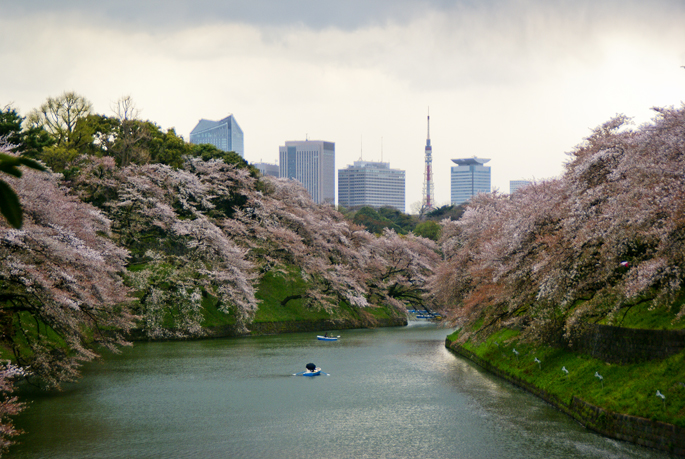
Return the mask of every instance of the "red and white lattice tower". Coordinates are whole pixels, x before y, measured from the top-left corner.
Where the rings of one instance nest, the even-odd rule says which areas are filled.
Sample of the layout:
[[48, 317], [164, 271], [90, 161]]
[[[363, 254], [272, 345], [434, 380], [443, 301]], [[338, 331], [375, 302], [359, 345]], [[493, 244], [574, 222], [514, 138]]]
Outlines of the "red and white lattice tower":
[[430, 116], [428, 113], [427, 124], [427, 137], [425, 149], [425, 167], [424, 176], [423, 195], [421, 213], [424, 214], [434, 209], [434, 189], [432, 163], [432, 150], [430, 138]]

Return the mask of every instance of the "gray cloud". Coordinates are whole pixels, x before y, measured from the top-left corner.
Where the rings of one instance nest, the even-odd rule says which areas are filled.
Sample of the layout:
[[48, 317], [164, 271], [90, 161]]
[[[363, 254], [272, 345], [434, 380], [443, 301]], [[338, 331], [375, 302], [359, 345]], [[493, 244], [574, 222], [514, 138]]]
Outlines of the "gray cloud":
[[393, 22], [405, 23], [430, 11], [441, 13], [484, 11], [496, 15], [504, 10], [512, 23], [521, 20], [521, 13], [539, 9], [554, 12], [559, 15], [584, 16], [590, 21], [594, 15], [605, 17], [612, 15], [618, 17], [640, 5], [645, 12], [674, 11], [684, 11], [685, 5], [681, 0], [654, 0], [647, 2], [636, 0], [404, 0], [249, 0], [96, 0], [30, 0], [14, 1], [2, 0], [3, 15], [16, 16], [71, 13], [78, 16], [113, 23], [119, 26], [158, 28], [181, 28], [205, 24], [226, 23], [245, 23], [260, 26], [277, 26], [300, 25], [316, 30], [332, 27], [348, 30]]
[[190, 25], [227, 22], [247, 23], [262, 26], [302, 25], [314, 29], [333, 27], [352, 29], [392, 21], [404, 22], [426, 10], [447, 9], [458, 3], [469, 5], [471, 1], [428, 0], [424, 1], [408, 0], [347, 0], [343, 1], [315, 0], [225, 0], [152, 0], [148, 1], [132, 0], [103, 1], [83, 0], [68, 0], [56, 2], [52, 0], [24, 0], [3, 6], [6, 13], [17, 15], [70, 12], [95, 18], [112, 21], [121, 25], [142, 25], [156, 27], [182, 27]]
[[442, 175], [435, 190], [440, 201], [448, 198], [450, 158], [460, 155], [492, 157], [494, 184], [506, 192], [509, 179], [558, 175], [567, 152], [596, 126], [616, 113], [639, 116], [651, 106], [674, 104], [682, 100], [685, 58], [685, 3], [681, 0], [482, 0], [478, 1], [354, 0], [333, 2], [325, 0], [184, 1], [0, 0], [0, 60], [8, 71], [0, 73], [0, 106], [11, 101], [24, 113], [65, 90], [74, 90], [91, 99], [99, 112], [107, 113], [113, 100], [131, 94], [146, 117], [186, 135], [199, 118], [219, 118], [234, 112], [245, 132], [248, 160], [272, 160], [280, 143], [308, 136], [336, 141], [339, 167], [360, 157], [360, 136], [364, 138], [364, 156], [378, 159], [382, 141], [392, 166], [407, 170], [408, 204], [419, 198], [426, 109], [430, 104], [435, 167]]

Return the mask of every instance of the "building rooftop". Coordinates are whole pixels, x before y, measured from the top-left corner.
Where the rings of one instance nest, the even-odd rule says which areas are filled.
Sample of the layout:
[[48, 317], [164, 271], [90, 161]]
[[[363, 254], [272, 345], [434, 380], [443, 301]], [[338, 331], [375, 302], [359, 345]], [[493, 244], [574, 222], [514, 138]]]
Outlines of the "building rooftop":
[[359, 160], [361, 161], [354, 161], [354, 165], [348, 165], [347, 167], [348, 169], [353, 168], [367, 168], [386, 169], [390, 169], [389, 164], [390, 163], [384, 162], [365, 161]]
[[206, 130], [211, 129], [224, 123], [234, 115], [231, 114], [226, 117], [218, 121], [209, 120], [205, 119], [200, 119], [198, 123], [195, 127], [190, 133], [193, 134], [201, 132]]
[[472, 165], [482, 165], [490, 161], [490, 159], [482, 158], [478, 158], [475, 156], [471, 158], [455, 159], [451, 160], [456, 164], [461, 166]]

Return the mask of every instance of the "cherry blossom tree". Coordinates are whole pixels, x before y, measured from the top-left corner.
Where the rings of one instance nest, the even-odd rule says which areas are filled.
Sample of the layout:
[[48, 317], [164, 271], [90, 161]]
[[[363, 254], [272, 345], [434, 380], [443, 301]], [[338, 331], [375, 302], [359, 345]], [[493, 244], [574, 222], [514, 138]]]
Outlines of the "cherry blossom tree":
[[235, 314], [241, 324], [249, 321], [257, 306], [254, 290], [255, 274], [254, 266], [246, 257], [247, 249], [237, 246], [210, 215], [219, 211], [212, 201], [224, 198], [231, 193], [232, 181], [242, 173], [218, 160], [206, 166], [200, 159], [194, 162], [204, 164], [204, 175], [159, 164], [117, 168], [112, 159], [90, 159], [76, 185], [84, 197], [97, 200], [114, 222], [113, 228], [121, 243], [132, 250], [132, 263], [128, 275], [129, 281], [140, 297], [138, 312], [142, 318], [143, 329], [151, 338], [194, 336], [202, 336], [202, 296], [208, 293], [217, 298], [221, 312]]
[[278, 268], [288, 264], [298, 266], [307, 280], [309, 289], [297, 296], [307, 299], [312, 304], [332, 311], [342, 301], [361, 308], [374, 304], [390, 304], [403, 310], [406, 303], [421, 303], [427, 280], [438, 261], [437, 247], [432, 241], [414, 236], [401, 237], [392, 231], [385, 231], [382, 236], [376, 236], [348, 221], [332, 207], [314, 203], [300, 184], [291, 180], [263, 177], [260, 182], [263, 192], [259, 195], [250, 195], [244, 208], [236, 213], [235, 218], [223, 222], [228, 231], [243, 238], [243, 243], [257, 243], [259, 256], [267, 267]]
[[20, 231], [0, 221], [0, 298], [4, 344], [14, 352], [15, 362], [20, 368], [30, 368], [32, 375], [47, 387], [57, 387], [61, 382], [74, 380], [78, 375], [79, 364], [97, 357], [92, 347], [97, 344], [113, 350], [127, 342], [121, 336], [134, 322], [125, 305], [128, 291], [121, 282], [128, 252], [105, 237], [109, 232], [110, 221], [95, 208], [68, 194], [59, 184], [59, 176], [50, 173], [27, 170], [21, 179], [10, 178], [9, 182], [24, 205], [24, 225]]
[[19, 401], [18, 397], [13, 394], [15, 387], [15, 380], [28, 376], [28, 371], [19, 367], [8, 361], [0, 363], [0, 455], [8, 449], [14, 442], [12, 438], [21, 433], [14, 425], [12, 421], [12, 417], [20, 413], [25, 408], [25, 404]]
[[202, 299], [207, 294], [217, 299], [219, 311], [236, 317], [239, 326], [248, 327], [258, 307], [254, 292], [262, 274], [289, 275], [296, 271], [305, 281], [297, 291], [283, 292], [282, 305], [293, 299], [303, 299], [309, 307], [334, 311], [343, 303], [359, 308], [383, 304], [403, 309], [406, 304], [418, 304], [424, 301], [427, 282], [439, 260], [435, 242], [414, 235], [399, 236], [390, 230], [377, 237], [347, 220], [331, 206], [315, 204], [301, 184], [290, 180], [256, 176], [251, 170], [216, 159], [187, 158], [184, 167], [178, 170], [161, 164], [119, 168], [108, 158], [88, 158], [81, 166], [82, 173], [73, 185], [84, 200], [98, 204], [113, 221], [113, 229], [119, 241], [132, 252], [128, 278], [139, 299], [138, 310], [146, 333], [151, 337], [201, 336], [203, 310]]
[[682, 178], [685, 172], [685, 109], [676, 109], [659, 109], [653, 123], [630, 130], [628, 118], [619, 116], [600, 126], [574, 150], [561, 178], [537, 183], [513, 195], [483, 194], [472, 199], [461, 219], [455, 222], [444, 222], [441, 243], [446, 262], [439, 267], [431, 285], [435, 297], [441, 302], [452, 305], [454, 322], [470, 324], [481, 318], [485, 325], [517, 324], [530, 338], [557, 341], [563, 333], [568, 340], [585, 320], [614, 319], [618, 312], [639, 302], [649, 301], [656, 306], [668, 303], [683, 290], [683, 200], [685, 189]]

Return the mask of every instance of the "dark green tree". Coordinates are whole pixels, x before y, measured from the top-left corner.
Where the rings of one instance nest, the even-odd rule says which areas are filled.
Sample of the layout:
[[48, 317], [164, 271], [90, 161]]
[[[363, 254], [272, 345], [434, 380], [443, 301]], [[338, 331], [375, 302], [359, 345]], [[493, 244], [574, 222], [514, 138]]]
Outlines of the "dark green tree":
[[[19, 200], [15, 192], [5, 181], [0, 179], [0, 212], [12, 227], [17, 228], [21, 228], [23, 220], [23, 211]], [[0, 153], [0, 171], [18, 178], [22, 176], [19, 166], [23, 166], [42, 171], [46, 169], [43, 166], [32, 159]]]
[[0, 137], [4, 138], [9, 144], [18, 145], [22, 143], [22, 134], [21, 136], [23, 118], [19, 116], [15, 109], [8, 105], [0, 113]]
[[112, 155], [113, 146], [116, 140], [119, 131], [120, 123], [116, 118], [109, 117], [97, 114], [91, 114], [85, 117], [80, 118], [74, 130], [72, 146], [82, 154], [93, 155], [98, 157]]
[[368, 206], [364, 206], [355, 212], [353, 219], [353, 222], [366, 228], [370, 233], [381, 234], [385, 228], [392, 229], [399, 234], [403, 233], [402, 228], [401, 228], [389, 219], [380, 215], [378, 211], [373, 208]]
[[174, 128], [169, 129], [165, 134], [158, 126], [154, 125], [149, 128], [151, 133], [152, 139], [150, 143], [150, 162], [155, 163], [166, 164], [177, 169], [182, 168], [184, 161], [184, 157], [191, 154], [192, 149], [192, 145], [185, 142], [183, 138], [177, 135]]
[[191, 149], [190, 152], [191, 156], [199, 157], [205, 161], [208, 161], [212, 159], [220, 159], [224, 161], [224, 163], [234, 165], [239, 168], [248, 168], [252, 177], [256, 177], [260, 174], [257, 169], [249, 164], [246, 160], [236, 153], [232, 151], [228, 152], [219, 149], [213, 145], [209, 144], [190, 144]]
[[459, 220], [464, 212], [464, 206], [460, 205], [446, 205], [429, 212], [425, 216], [427, 220], [440, 221], [447, 218], [451, 220]]
[[442, 228], [439, 224], [432, 220], [428, 220], [419, 224], [414, 228], [413, 232], [415, 235], [427, 238], [437, 242], [439, 239], [441, 234]]
[[44, 148], [53, 145], [54, 141], [50, 135], [42, 127], [32, 127], [25, 129], [23, 125], [25, 118], [20, 116], [16, 110], [8, 104], [0, 112], [0, 138], [4, 138], [7, 143], [13, 146], [13, 151], [23, 156], [37, 158]]
[[400, 234], [406, 234], [412, 231], [419, 222], [419, 220], [417, 216], [406, 214], [392, 207], [382, 207], [378, 209], [378, 214], [391, 221], [402, 230], [400, 231], [395, 230]]

